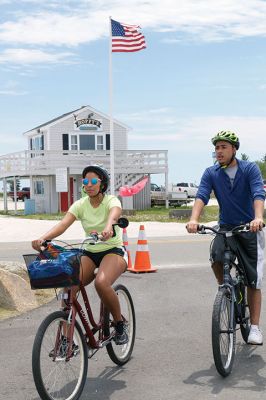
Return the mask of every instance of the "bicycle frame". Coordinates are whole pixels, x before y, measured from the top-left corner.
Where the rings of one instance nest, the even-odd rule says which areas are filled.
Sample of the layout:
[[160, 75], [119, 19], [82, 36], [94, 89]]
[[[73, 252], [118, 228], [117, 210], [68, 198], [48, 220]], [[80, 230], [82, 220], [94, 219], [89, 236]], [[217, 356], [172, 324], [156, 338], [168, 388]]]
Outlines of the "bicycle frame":
[[[104, 306], [102, 302], [100, 302], [100, 313], [99, 322], [97, 323], [94, 318], [88, 296], [85, 288], [81, 282], [80, 285], [80, 291], [84, 302], [85, 308], [81, 306], [81, 305], [74, 294], [71, 288], [68, 291], [68, 299], [65, 301], [66, 305], [65, 310], [69, 313], [67, 322], [70, 326], [69, 335], [70, 344], [69, 349], [69, 353], [71, 353], [71, 347], [73, 339], [73, 335], [76, 317], [78, 314], [84, 328], [87, 339], [87, 343], [90, 349], [96, 350], [89, 356], [91, 357], [98, 350], [106, 345], [110, 342], [112, 338], [111, 336], [106, 338], [104, 337], [103, 326]], [[97, 341], [94, 335], [98, 332], [100, 333]], [[70, 357], [70, 354], [66, 356]]]
[[[236, 304], [237, 316], [236, 314], [237, 319], [237, 323], [242, 323], [241, 316], [241, 312], [239, 312], [238, 305], [236, 297], [236, 292], [235, 288], [241, 280], [244, 282], [244, 278], [245, 272], [236, 264], [232, 260], [232, 254], [233, 252], [227, 240], [227, 237], [232, 236], [234, 231], [235, 230], [222, 233], [211, 227], [207, 227], [203, 225], [204, 226], [199, 226], [198, 233], [206, 233], [205, 229], [210, 230], [216, 234], [219, 234], [223, 236], [225, 250], [224, 252], [223, 275], [223, 282], [220, 286], [220, 289], [224, 288], [228, 288], [232, 295], [231, 307], [230, 314], [230, 318], [229, 331], [223, 332], [224, 333], [232, 333], [234, 330], [234, 325], [235, 321], [234, 317], [236, 313], [235, 312], [234, 307]], [[238, 272], [237, 280], [232, 277], [230, 271], [232, 266], [234, 266]], [[249, 227], [248, 223], [247, 225], [241, 225], [236, 228], [244, 228], [244, 229]]]
[[[240, 282], [245, 282], [245, 273], [239, 265], [232, 261], [232, 257], [233, 251], [228, 243], [227, 238], [233, 234], [229, 231], [222, 234], [224, 241], [225, 250], [224, 252], [223, 275], [223, 282], [221, 286], [220, 284], [220, 289], [224, 288], [228, 288], [232, 296], [232, 300], [230, 306], [230, 314], [229, 331], [221, 331], [221, 333], [233, 333], [234, 329], [235, 329], [234, 324], [236, 323], [240, 324], [245, 321], [242, 319], [241, 312], [240, 308], [241, 306], [237, 298], [236, 289]], [[237, 277], [235, 278], [232, 277], [230, 272], [232, 267], [236, 267], [235, 268], [237, 272]]]
[[223, 284], [219, 286], [221, 287], [219, 288], [228, 288], [230, 291], [232, 296], [232, 300], [230, 304], [230, 315], [229, 330], [227, 331], [223, 331], [220, 333], [233, 333], [234, 331], [234, 324], [235, 320], [234, 315], [234, 305], [236, 300], [235, 291], [235, 286], [238, 282], [234, 282], [230, 272], [232, 262], [231, 261], [231, 256], [232, 252], [229, 245], [228, 244], [226, 238], [226, 236], [222, 236], [224, 237], [225, 249], [224, 255], [223, 274]]
[[[206, 231], [211, 231], [216, 235], [222, 235], [224, 243], [223, 257], [223, 281], [220, 285], [214, 301], [212, 316], [212, 347], [214, 360], [217, 371], [224, 377], [228, 376], [232, 370], [235, 355], [236, 335], [236, 325], [239, 323], [242, 337], [246, 343], [248, 343], [249, 327], [249, 314], [244, 307], [248, 307], [246, 300], [246, 274], [240, 262], [235, 262], [234, 256], [238, 257], [238, 252], [230, 243], [228, 238], [236, 233], [244, 232], [250, 229], [249, 224], [236, 226], [228, 231], [220, 231], [215, 228], [202, 225], [198, 226], [198, 233], [206, 234]], [[233, 267], [236, 271], [235, 274], [231, 272]]]

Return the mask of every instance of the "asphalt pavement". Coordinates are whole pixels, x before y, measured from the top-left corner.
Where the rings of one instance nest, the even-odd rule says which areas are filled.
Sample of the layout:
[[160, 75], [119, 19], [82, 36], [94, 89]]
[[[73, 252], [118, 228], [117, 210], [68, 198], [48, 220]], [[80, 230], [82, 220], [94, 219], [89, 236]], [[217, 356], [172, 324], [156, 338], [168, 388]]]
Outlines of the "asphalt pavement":
[[[237, 350], [233, 372], [226, 380], [219, 376], [213, 364], [211, 341], [211, 311], [216, 289], [213, 277], [208, 267], [196, 268], [185, 268], [161, 270], [155, 273], [137, 275], [128, 273], [124, 274], [119, 280], [129, 288], [134, 302], [137, 322], [136, 340], [132, 358], [126, 365], [120, 368], [114, 365], [109, 358], [105, 349], [100, 350], [89, 362], [87, 379], [81, 400], [151, 400], [226, 400], [230, 398], [236, 400], [252, 400], [264, 398], [266, 388], [266, 346], [254, 347], [244, 345], [239, 332], [237, 334]], [[37, 329], [44, 317], [60, 306], [54, 301], [46, 305], [18, 317], [0, 322], [0, 352], [1, 356], [0, 371], [1, 380], [0, 393], [0, 400], [38, 400], [31, 372], [31, 351]], [[93, 287], [90, 287], [91, 298], [96, 299]]]
[[[211, 316], [214, 297], [217, 290], [215, 280], [210, 270], [208, 260], [208, 241], [198, 235], [187, 235], [184, 224], [144, 223], [145, 230], [152, 248], [151, 258], [160, 264], [165, 260], [171, 260], [155, 273], [139, 274], [126, 273], [118, 280], [129, 288], [134, 302], [137, 322], [137, 332], [135, 346], [131, 360], [122, 368], [115, 366], [109, 358], [104, 348], [90, 360], [86, 384], [80, 400], [140, 400], [211, 400], [215, 399], [254, 400], [264, 398], [266, 387], [266, 346], [248, 346], [243, 343], [239, 330], [237, 334], [237, 349], [234, 367], [231, 375], [225, 379], [219, 376], [213, 363], [211, 343]], [[17, 317], [0, 321], [0, 352], [1, 356], [0, 371], [1, 382], [0, 389], [0, 400], [39, 400], [32, 378], [31, 363], [31, 351], [36, 332], [42, 320], [50, 313], [60, 307], [55, 300], [48, 304]], [[50, 227], [56, 221], [37, 221], [2, 217], [0, 221], [0, 258], [6, 247], [10, 245], [11, 253], [17, 246], [22, 246]], [[129, 238], [138, 237], [140, 223], [131, 223], [127, 230]], [[75, 223], [68, 239], [76, 239], [84, 234]], [[98, 302], [93, 286], [88, 289], [95, 309]], [[266, 334], [266, 321], [263, 308], [261, 326]]]

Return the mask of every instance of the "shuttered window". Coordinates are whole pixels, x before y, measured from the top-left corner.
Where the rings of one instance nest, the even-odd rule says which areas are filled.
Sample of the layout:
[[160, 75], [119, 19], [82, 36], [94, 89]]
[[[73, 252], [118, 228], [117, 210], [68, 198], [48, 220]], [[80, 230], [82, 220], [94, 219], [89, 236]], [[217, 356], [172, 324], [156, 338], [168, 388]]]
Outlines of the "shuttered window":
[[106, 150], [110, 150], [110, 134], [106, 134]]
[[63, 146], [63, 150], [69, 150], [69, 138], [68, 134], [63, 134], [62, 136]]

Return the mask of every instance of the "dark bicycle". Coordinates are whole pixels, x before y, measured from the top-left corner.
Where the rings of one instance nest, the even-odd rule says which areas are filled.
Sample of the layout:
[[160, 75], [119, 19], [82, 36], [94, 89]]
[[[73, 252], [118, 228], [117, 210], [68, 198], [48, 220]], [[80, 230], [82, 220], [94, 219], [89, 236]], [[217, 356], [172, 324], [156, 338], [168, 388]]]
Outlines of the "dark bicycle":
[[240, 233], [249, 231], [249, 224], [237, 226], [228, 231], [218, 230], [212, 227], [201, 225], [198, 228], [198, 233], [203, 234], [207, 234], [209, 230], [216, 235], [222, 235], [225, 245], [223, 271], [223, 283], [220, 285], [214, 301], [212, 317], [212, 346], [215, 365], [218, 372], [224, 377], [228, 376], [232, 370], [235, 355], [236, 339], [236, 330], [240, 328], [241, 334], [243, 339], [247, 344], [250, 328], [250, 319], [249, 308], [247, 298], [247, 292], [245, 272], [236, 255], [228, 243], [228, 238]]
[[[99, 349], [106, 348], [109, 356], [114, 363], [121, 366], [129, 361], [134, 347], [136, 323], [133, 301], [127, 288], [121, 284], [115, 284], [114, 289], [119, 299], [122, 317], [124, 321], [129, 341], [123, 345], [116, 345], [114, 341], [115, 325], [112, 316], [107, 308], [99, 300], [99, 314], [96, 319], [92, 310], [86, 290], [82, 283], [78, 280], [79, 275], [80, 257], [83, 253], [81, 248], [75, 248], [71, 245], [67, 244], [67, 248], [56, 246], [53, 240], [53, 253], [50, 249], [51, 259], [45, 257], [39, 260], [44, 254], [24, 255], [25, 260], [31, 280], [31, 285], [33, 289], [39, 288], [64, 287], [68, 289], [61, 293], [65, 306], [63, 310], [53, 312], [45, 318], [38, 329], [35, 339], [32, 352], [32, 370], [36, 388], [42, 400], [77, 400], [81, 396], [87, 377], [88, 361]], [[60, 268], [60, 264], [71, 258], [73, 272], [69, 276], [63, 270], [58, 276], [38, 279], [33, 279], [33, 274], [30, 270], [36, 262], [36, 269], [40, 268], [38, 263], [48, 270], [51, 262], [51, 268]], [[98, 233], [94, 233], [84, 240], [82, 244], [86, 242], [97, 245], [100, 241]], [[117, 225], [125, 228], [129, 222], [124, 218], [120, 218]], [[78, 283], [80, 291], [75, 297], [73, 289]], [[66, 243], [61, 241], [54, 241], [62, 244]]]

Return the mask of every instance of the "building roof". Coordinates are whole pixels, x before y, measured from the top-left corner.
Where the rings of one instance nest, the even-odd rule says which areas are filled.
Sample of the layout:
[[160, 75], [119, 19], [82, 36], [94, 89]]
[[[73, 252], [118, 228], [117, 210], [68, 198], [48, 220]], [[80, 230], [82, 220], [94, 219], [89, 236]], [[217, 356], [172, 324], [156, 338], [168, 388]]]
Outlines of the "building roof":
[[[103, 113], [96, 110], [92, 107], [87, 105], [88, 106], [82, 106], [79, 108], [63, 114], [55, 118], [27, 131], [23, 133], [23, 135], [27, 135], [29, 133], [37, 130], [43, 127], [46, 127], [57, 122], [58, 121], [63, 119], [74, 113], [82, 111], [82, 110], [87, 108], [107, 118], [109, 118], [108, 116], [103, 114]], [[127, 129], [131, 129], [128, 126], [116, 120], [113, 121], [117, 123], [120, 125], [121, 125]]]
[[25, 134], [34, 130], [36, 130], [55, 122], [69, 115], [74, 113], [75, 112], [82, 110], [84, 108], [89, 107], [87, 106], [82, 106], [78, 109], [76, 109], [69, 112], [63, 114], [55, 118], [40, 125], [25, 132], [24, 132]]

